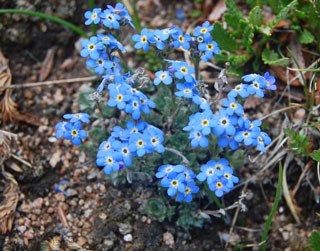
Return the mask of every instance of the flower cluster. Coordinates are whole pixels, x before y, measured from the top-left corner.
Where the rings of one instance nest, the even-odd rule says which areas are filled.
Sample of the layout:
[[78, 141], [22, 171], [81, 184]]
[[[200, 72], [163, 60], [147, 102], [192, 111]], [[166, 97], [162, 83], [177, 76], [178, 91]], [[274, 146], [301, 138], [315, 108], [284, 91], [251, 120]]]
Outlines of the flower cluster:
[[155, 151], [161, 154], [165, 150], [162, 144], [164, 139], [163, 132], [158, 128], [143, 121], [133, 121], [131, 120], [127, 122], [127, 128], [125, 129], [119, 126], [114, 127], [110, 137], [101, 143], [98, 150], [96, 164], [102, 168], [107, 175], [120, 170], [124, 167], [130, 167], [132, 164], [132, 157], [138, 156], [138, 158]]
[[144, 28], [141, 32], [141, 34], [135, 34], [132, 38], [135, 42], [135, 49], [142, 49], [148, 51], [151, 45], [162, 51], [169, 48], [181, 48], [186, 50], [190, 50], [193, 56], [199, 57], [204, 61], [208, 61], [215, 55], [220, 53], [220, 50], [217, 44], [212, 38], [210, 33], [213, 29], [213, 25], [212, 25], [207, 21], [200, 26], [197, 26], [194, 31], [193, 36], [188, 34], [184, 34], [180, 28], [174, 27], [162, 29], [150, 30]]
[[117, 3], [115, 7], [107, 4], [107, 9], [103, 10], [100, 8], [96, 8], [91, 11], [87, 11], [85, 14], [86, 20], [85, 25], [93, 24], [102, 24], [104, 28], [108, 30], [108, 34], [98, 34], [82, 41], [83, 48], [80, 53], [82, 57], [89, 57], [86, 63], [88, 67], [94, 70], [96, 74], [105, 75], [107, 79], [112, 79], [117, 76], [121, 76], [122, 69], [119, 63], [119, 58], [115, 54], [116, 51], [125, 51], [125, 47], [111, 34], [111, 30], [118, 30], [122, 25], [130, 24], [133, 28], [132, 19], [123, 4]]
[[175, 198], [179, 202], [184, 201], [188, 203], [192, 201], [192, 195], [198, 193], [199, 189], [194, 179], [196, 176], [194, 172], [186, 167], [182, 165], [171, 165], [167, 164], [159, 167], [155, 177], [161, 178], [161, 183], [160, 181], [161, 186], [167, 188], [167, 194], [171, 197]]
[[213, 160], [208, 161], [205, 165], [202, 165], [200, 169], [202, 171], [197, 175], [197, 179], [202, 182], [206, 181], [208, 185], [209, 189], [215, 193], [217, 197], [221, 197], [225, 192], [229, 192], [234, 186], [234, 183], [238, 183], [239, 179], [237, 177], [233, 176], [233, 169], [229, 166], [229, 162], [226, 159], [222, 158], [218, 160], [217, 161]]
[[138, 90], [125, 82], [120, 83], [118, 82], [114, 84], [109, 84], [108, 87], [110, 98], [107, 104], [111, 107], [116, 107], [120, 110], [124, 110], [128, 114], [132, 115], [133, 119], [138, 120], [141, 116], [141, 112], [146, 113], [144, 114], [149, 114], [151, 108], [155, 108], [155, 104], [149, 99], [147, 97], [144, 93]]
[[134, 25], [132, 23], [132, 19], [128, 12], [123, 4], [119, 3], [117, 3], [115, 7], [111, 6], [112, 5], [107, 5], [107, 9], [103, 10], [100, 8], [95, 8], [91, 11], [86, 11], [85, 14], [85, 18], [87, 19], [85, 22], [86, 25], [95, 24], [103, 24], [103, 26], [109, 29], [114, 29], [116, 30], [120, 28], [120, 26], [129, 23], [134, 29]]
[[259, 151], [264, 152], [266, 151], [265, 146], [271, 143], [271, 138], [264, 132], [261, 131], [261, 120], [256, 120], [252, 121], [246, 118], [242, 104], [237, 101], [238, 96], [244, 99], [252, 95], [260, 97], [264, 97], [264, 90], [274, 90], [276, 89], [274, 77], [267, 72], [264, 76], [257, 74], [253, 74], [245, 75], [243, 78], [244, 83], [239, 84], [229, 92], [226, 98], [221, 101], [223, 107], [219, 109], [217, 114], [214, 114], [208, 106], [201, 112], [199, 112], [190, 116], [188, 126], [184, 127], [183, 129], [190, 132], [191, 145], [194, 147], [200, 146], [204, 148], [208, 146], [208, 141], [207, 136], [211, 133], [214, 135], [219, 137], [218, 144], [221, 148], [229, 147], [233, 150], [238, 149], [241, 144], [245, 145], [247, 147], [251, 146], [256, 147]]
[[71, 142], [78, 147], [87, 136], [86, 130], [82, 130], [82, 123], [89, 123], [89, 115], [85, 113], [77, 113], [75, 114], [67, 114], [63, 115], [63, 118], [70, 121], [64, 121], [57, 123], [55, 127], [56, 131], [56, 138], [60, 138], [63, 137], [66, 139], [71, 140]]
[[[276, 90], [275, 78], [267, 72], [263, 75], [255, 74], [244, 75], [242, 82], [233, 88], [221, 102], [221, 108], [213, 111], [209, 103], [202, 95], [198, 77], [199, 73], [199, 64], [201, 60], [207, 62], [220, 52], [218, 45], [213, 39], [211, 35], [214, 26], [207, 21], [195, 28], [192, 34], [184, 34], [182, 30], [176, 27], [152, 30], [142, 29], [141, 33], [132, 36], [135, 48], [147, 51], [152, 47], [157, 50], [170, 52], [174, 49], [189, 50], [194, 67], [183, 61], [164, 59], [163, 68], [156, 72], [153, 84], [175, 85], [174, 95], [180, 98], [185, 98], [197, 107], [197, 112], [189, 116], [189, 124], [182, 129], [188, 132], [191, 146], [205, 148], [209, 146], [209, 136], [212, 135], [218, 138], [218, 145], [222, 148], [228, 147], [236, 151], [240, 146], [255, 147], [263, 153], [272, 140], [260, 127], [262, 123], [258, 120], [250, 121], [245, 115], [243, 105], [244, 100], [252, 95], [262, 98], [266, 90]], [[96, 163], [107, 175], [132, 166], [134, 157], [142, 157], [153, 152], [162, 153], [170, 148], [163, 147], [164, 137], [164, 132], [158, 128], [142, 120], [142, 114], [149, 114], [151, 109], [155, 108], [155, 104], [138, 88], [145, 83], [146, 78], [142, 71], [136, 71], [129, 73], [124, 73], [118, 57], [126, 48], [111, 34], [125, 25], [129, 24], [134, 28], [131, 18], [123, 4], [117, 3], [115, 7], [107, 5], [106, 9], [96, 8], [85, 13], [86, 25], [99, 24], [106, 30], [106, 34], [101, 33], [84, 40], [82, 44], [81, 56], [88, 58], [86, 62], [87, 66], [103, 77], [95, 94], [100, 97], [104, 92], [108, 93], [108, 105], [131, 115], [132, 119], [126, 123], [126, 128], [115, 126], [107, 140], [103, 141], [100, 145], [96, 157]], [[161, 165], [155, 175], [160, 180], [160, 185], [166, 189], [168, 196], [180, 202], [191, 202], [199, 190], [198, 184], [206, 182], [209, 188], [218, 198], [230, 191], [239, 180], [234, 174], [228, 161], [224, 158], [209, 161], [200, 167], [199, 173], [195, 173], [184, 156], [179, 153], [184, 159], [183, 164], [173, 165], [169, 164]], [[82, 130], [82, 123], [89, 123], [89, 115], [82, 113], [68, 114], [63, 116], [67, 121], [61, 122], [56, 125], [56, 137], [68, 139], [75, 145], [80, 145], [87, 135], [86, 131]]]

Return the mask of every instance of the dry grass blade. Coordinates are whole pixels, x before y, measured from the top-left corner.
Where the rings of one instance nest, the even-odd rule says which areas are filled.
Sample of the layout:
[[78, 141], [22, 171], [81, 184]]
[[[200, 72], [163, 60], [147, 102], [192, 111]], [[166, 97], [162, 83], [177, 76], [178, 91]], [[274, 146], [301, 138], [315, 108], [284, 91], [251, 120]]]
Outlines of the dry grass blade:
[[47, 51], [47, 52], [46, 56], [42, 64], [40, 72], [39, 80], [42, 81], [46, 80], [48, 77], [52, 69], [54, 62], [54, 58], [57, 47], [55, 46], [51, 48]]
[[16, 181], [13, 176], [9, 173], [2, 170], [2, 174], [5, 180], [6, 187], [3, 192], [1, 197], [0, 208], [0, 232], [1, 234], [5, 234], [6, 232], [11, 231], [16, 209], [19, 199], [19, 187]]
[[283, 183], [282, 181], [283, 193], [284, 197], [289, 208], [291, 213], [298, 224], [301, 224], [301, 222], [297, 212], [297, 210], [301, 210], [294, 204], [297, 204], [293, 202], [295, 202], [291, 196], [288, 186], [286, 176], [286, 172], [289, 165], [293, 158], [293, 154], [289, 152], [286, 157], [285, 162], [283, 168]]
[[17, 136], [17, 135], [6, 131], [0, 130], [0, 161], [2, 161], [10, 156], [10, 152], [11, 148], [10, 146], [11, 140], [12, 138], [16, 138]]

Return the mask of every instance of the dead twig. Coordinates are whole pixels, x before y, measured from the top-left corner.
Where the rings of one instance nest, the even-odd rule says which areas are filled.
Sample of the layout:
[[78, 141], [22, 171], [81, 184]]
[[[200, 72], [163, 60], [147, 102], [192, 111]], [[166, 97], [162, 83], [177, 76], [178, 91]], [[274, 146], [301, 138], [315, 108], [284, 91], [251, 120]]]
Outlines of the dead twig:
[[2, 87], [0, 88], [7, 89], [11, 89], [26, 88], [43, 86], [47, 86], [57, 84], [80, 83], [78, 82], [88, 82], [96, 80], [100, 77], [98, 76], [88, 76], [90, 77], [73, 78], [69, 79], [57, 80], [48, 81], [40, 82], [28, 83], [20, 84], [16, 84], [8, 86]]

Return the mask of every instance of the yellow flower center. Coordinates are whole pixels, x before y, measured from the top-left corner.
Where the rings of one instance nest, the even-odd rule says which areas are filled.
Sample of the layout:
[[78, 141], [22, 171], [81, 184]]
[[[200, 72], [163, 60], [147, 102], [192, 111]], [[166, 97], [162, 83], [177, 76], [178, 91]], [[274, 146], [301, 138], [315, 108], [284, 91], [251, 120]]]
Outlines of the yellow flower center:
[[147, 41], [147, 37], [146, 36], [142, 36], [141, 38], [141, 42], [144, 43], [148, 42]]
[[71, 131], [71, 135], [73, 136], [77, 136], [78, 135], [78, 131], [74, 129]]

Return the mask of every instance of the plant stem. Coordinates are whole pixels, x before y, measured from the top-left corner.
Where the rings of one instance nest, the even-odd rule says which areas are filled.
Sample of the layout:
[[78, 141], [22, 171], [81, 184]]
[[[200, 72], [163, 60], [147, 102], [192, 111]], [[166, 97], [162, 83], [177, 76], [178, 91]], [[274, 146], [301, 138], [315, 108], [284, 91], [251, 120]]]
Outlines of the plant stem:
[[[91, 25], [91, 30], [94, 36], [95, 34], [96, 36], [97, 31], [97, 27], [93, 22]], [[94, 8], [95, 4], [94, 0], [90, 0], [88, 1], [89, 9], [92, 10]]]
[[282, 188], [283, 170], [281, 162], [279, 164], [279, 172], [278, 181], [275, 199], [274, 202], [272, 209], [268, 217], [264, 230], [261, 243], [263, 243], [261, 247], [261, 250], [264, 251], [266, 250], [266, 241], [269, 230], [271, 226], [272, 220], [276, 211], [278, 207], [279, 202], [281, 197]]
[[0, 9], [0, 14], [6, 14], [10, 13], [15, 14], [19, 14], [33, 16], [42, 18], [64, 26], [68, 28], [81, 36], [86, 37], [88, 37], [87, 33], [77, 26], [69, 22], [57, 17], [53, 16], [40, 12], [24, 10], [10, 9]]
[[177, 155], [182, 158], [182, 160], [183, 164], [187, 165], [191, 164], [190, 163], [186, 157], [179, 151], [175, 149], [171, 148], [165, 147], [165, 150], [168, 151], [169, 151]]

